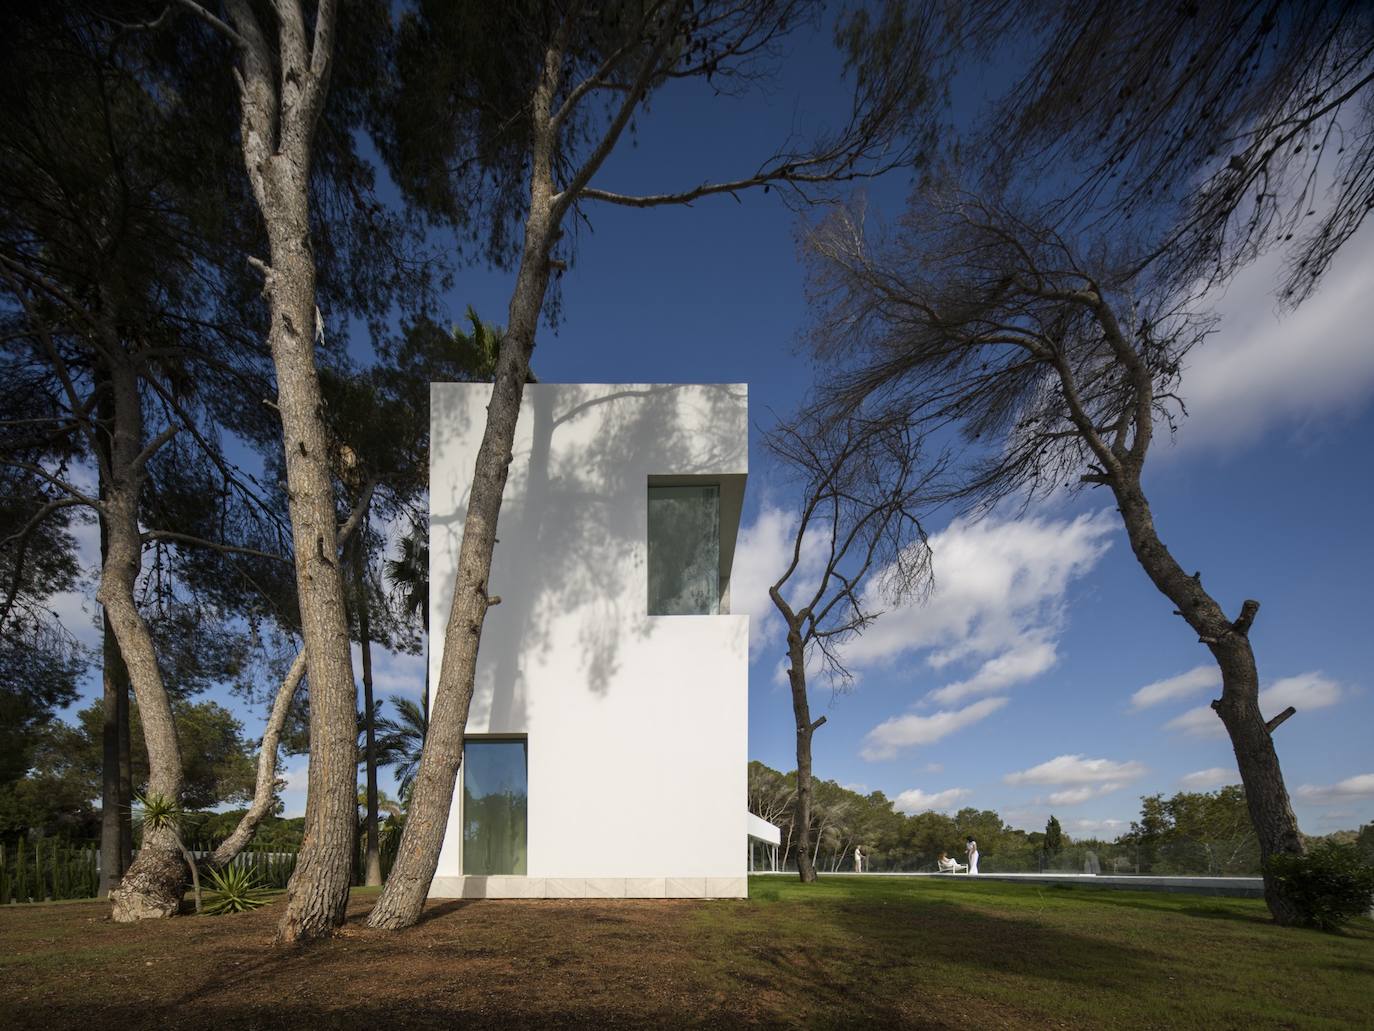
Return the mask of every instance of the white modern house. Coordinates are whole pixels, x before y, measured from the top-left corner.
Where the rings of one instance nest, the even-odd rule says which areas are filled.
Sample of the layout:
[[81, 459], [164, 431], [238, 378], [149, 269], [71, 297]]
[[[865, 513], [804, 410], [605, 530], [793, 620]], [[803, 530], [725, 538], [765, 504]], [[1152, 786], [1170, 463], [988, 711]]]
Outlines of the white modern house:
[[[489, 591], [504, 600], [487, 614], [459, 781], [431, 897], [741, 897], [746, 896], [748, 616], [730, 613], [730, 579], [747, 472], [747, 388], [742, 385], [533, 385], [526, 388], [501, 515]], [[431, 390], [431, 627], [445, 626], [471, 479], [484, 426], [489, 384], [433, 384]], [[443, 635], [436, 634], [431, 652], [431, 683], [437, 683]]]

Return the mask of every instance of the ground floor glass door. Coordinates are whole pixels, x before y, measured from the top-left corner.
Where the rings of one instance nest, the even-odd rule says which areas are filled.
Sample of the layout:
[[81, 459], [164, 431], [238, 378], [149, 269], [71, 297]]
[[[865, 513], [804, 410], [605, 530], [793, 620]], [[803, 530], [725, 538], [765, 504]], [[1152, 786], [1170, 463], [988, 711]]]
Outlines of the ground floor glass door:
[[462, 769], [463, 793], [463, 873], [469, 875], [525, 875], [527, 871], [527, 740], [469, 740], [465, 742]]

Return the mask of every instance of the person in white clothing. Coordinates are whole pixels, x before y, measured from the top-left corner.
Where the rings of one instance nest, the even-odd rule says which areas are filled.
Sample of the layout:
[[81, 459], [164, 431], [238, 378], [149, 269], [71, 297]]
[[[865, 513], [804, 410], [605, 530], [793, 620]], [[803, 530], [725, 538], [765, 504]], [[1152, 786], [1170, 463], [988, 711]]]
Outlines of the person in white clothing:
[[940, 872], [955, 873], [966, 871], [967, 867], [948, 857], [946, 853], [942, 852], [939, 857], [937, 866]]
[[968, 873], [975, 876], [978, 872], [978, 860], [979, 856], [977, 844], [973, 837], [970, 836], [966, 838], [966, 849], [968, 857]]
[[862, 872], [864, 856], [859, 847], [856, 846], [854, 853], [854, 862], [855, 872]]

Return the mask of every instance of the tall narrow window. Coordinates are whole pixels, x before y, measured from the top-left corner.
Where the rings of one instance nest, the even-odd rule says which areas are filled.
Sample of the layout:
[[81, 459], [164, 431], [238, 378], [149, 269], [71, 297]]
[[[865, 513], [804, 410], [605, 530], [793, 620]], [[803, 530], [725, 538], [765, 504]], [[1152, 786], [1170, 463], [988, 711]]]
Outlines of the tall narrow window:
[[648, 491], [648, 609], [649, 615], [718, 614], [720, 598], [720, 502], [718, 485], [702, 486], [649, 486]]
[[469, 740], [464, 743], [463, 774], [463, 872], [470, 875], [525, 875], [527, 871], [527, 742], [523, 740]]

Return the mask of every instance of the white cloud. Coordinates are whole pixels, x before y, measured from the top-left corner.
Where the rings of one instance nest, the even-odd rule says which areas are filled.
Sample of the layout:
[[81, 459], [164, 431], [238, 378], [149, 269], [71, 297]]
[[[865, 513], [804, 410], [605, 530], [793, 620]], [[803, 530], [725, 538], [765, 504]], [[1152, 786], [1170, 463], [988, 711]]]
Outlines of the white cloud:
[[1122, 784], [1118, 782], [1108, 782], [1098, 786], [1087, 785], [1053, 792], [1048, 796], [1047, 801], [1050, 805], [1059, 806], [1067, 806], [1080, 804], [1093, 798], [1102, 796], [1120, 789]]
[[305, 810], [308, 787], [308, 757], [293, 757], [284, 760], [279, 766], [278, 776], [285, 782], [279, 794], [283, 805], [283, 817], [290, 818], [302, 816]]
[[1009, 784], [1078, 785], [1092, 785], [1103, 786], [1108, 783], [1113, 783], [1112, 791], [1122, 783], [1139, 778], [1147, 772], [1147, 768], [1137, 760], [1118, 762], [1106, 759], [1087, 759], [1080, 754], [1066, 755], [1058, 756], [1024, 771], [1007, 774], [1003, 779]]
[[418, 701], [423, 693], [425, 682], [425, 655], [374, 649], [374, 684], [379, 695], [399, 695]]
[[[783, 636], [783, 623], [768, 593], [769, 587], [777, 581], [792, 560], [797, 514], [765, 501], [753, 522], [742, 527], [738, 536], [730, 585], [731, 612], [751, 615], [750, 651], [752, 660], [764, 653], [780, 648]], [[824, 560], [819, 538], [813, 534], [804, 539], [799, 567], [784, 592], [786, 598], [799, 597], [818, 583], [818, 571]]]
[[[924, 653], [928, 667], [939, 671], [960, 662], [978, 662], [972, 673], [933, 692], [927, 701], [949, 705], [974, 696], [997, 693], [1046, 672], [1058, 661], [1055, 639], [1061, 628], [1067, 592], [1072, 582], [1090, 571], [1106, 551], [1119, 522], [1111, 513], [1103, 511], [1070, 519], [1028, 518], [1009, 520], [956, 521], [932, 538], [936, 579], [934, 593], [924, 602], [893, 605], [880, 595], [881, 574], [874, 576], [864, 593], [868, 606], [881, 614], [863, 634], [840, 647], [841, 660], [859, 683], [867, 670]], [[794, 515], [766, 502], [753, 522], [741, 529], [731, 587], [732, 611], [751, 614], [751, 660], [781, 647], [782, 624], [766, 592], [791, 559]], [[873, 729], [863, 753], [868, 758], [890, 758], [901, 747], [930, 743], [990, 714], [1007, 702], [1002, 697], [987, 704], [921, 715], [896, 716]], [[803, 546], [797, 587], [814, 586], [824, 558], [819, 539], [808, 539]], [[808, 683], [821, 686], [820, 665], [817, 654], [807, 653]], [[781, 657], [772, 671], [775, 683], [786, 684], [787, 661]]]
[[933, 692], [928, 696], [931, 701], [948, 704], [958, 702], [968, 697], [998, 692], [1010, 686], [1029, 680], [1053, 667], [1058, 659], [1054, 643], [1042, 640], [1029, 640], [985, 662], [970, 678], [949, 684]]
[[[374, 699], [381, 699], [393, 695], [406, 697], [416, 701], [420, 701], [425, 685], [425, 655], [390, 650], [374, 643], [372, 647], [372, 675], [374, 690]], [[359, 706], [362, 705], [362, 685], [363, 669], [360, 643], [351, 641], [352, 666], [355, 679], [359, 686]]]
[[911, 789], [901, 792], [893, 802], [894, 807], [899, 811], [910, 815], [930, 810], [947, 810], [953, 808], [955, 804], [972, 793], [970, 789], [960, 788], [953, 788], [942, 791], [928, 793], [919, 789]]
[[1202, 690], [1221, 686], [1221, 677], [1219, 669], [1215, 664], [1204, 664], [1176, 676], [1151, 683], [1134, 692], [1131, 697], [1131, 711], [1138, 711], [1161, 703], [1190, 695]]
[[[908, 654], [926, 652], [929, 666], [939, 670], [957, 662], [1006, 658], [1005, 664], [987, 669], [986, 678], [1003, 677], [1003, 686], [1010, 686], [1017, 671], [1029, 676], [1046, 668], [1029, 660], [1035, 656], [1043, 665], [1048, 653], [1032, 650], [1034, 645], [1049, 646], [1061, 625], [1065, 598], [1071, 582], [1089, 572], [1110, 546], [1108, 538], [1120, 524], [1112, 514], [1105, 511], [1066, 520], [1025, 518], [1014, 521], [985, 520], [978, 522], [956, 521], [929, 541], [934, 555], [935, 588], [928, 601], [891, 607], [860, 637], [845, 646], [845, 660], [852, 666], [888, 663]], [[966, 682], [979, 680], [982, 669]]]
[[[1258, 693], [1261, 713], [1267, 718], [1271, 718], [1290, 705], [1300, 712], [1335, 705], [1344, 698], [1344, 692], [1340, 684], [1315, 671], [1280, 679]], [[1188, 710], [1165, 724], [1165, 728], [1200, 737], [1220, 737], [1225, 735], [1225, 728], [1211, 707], [1205, 705]]]
[[1009, 700], [1003, 696], [981, 700], [961, 709], [935, 712], [928, 715], [910, 713], [889, 719], [870, 730], [860, 754], [865, 759], [873, 761], [893, 758], [902, 748], [932, 744], [962, 728], [980, 721], [1005, 706]]
[[1179, 784], [1186, 788], [1194, 790], [1207, 790], [1228, 785], [1239, 783], [1240, 779], [1238, 772], [1234, 768], [1214, 767], [1185, 774], [1179, 778]]
[[1374, 798], [1374, 773], [1367, 773], [1350, 777], [1335, 784], [1326, 786], [1304, 785], [1296, 789], [1295, 796], [1304, 800], [1318, 804], [1330, 804], [1354, 798]]
[[1344, 693], [1340, 684], [1329, 679], [1319, 672], [1314, 671], [1281, 679], [1259, 692], [1260, 710], [1270, 718], [1290, 705], [1299, 709], [1311, 709], [1328, 707], [1336, 704], [1343, 699]]
[[1164, 724], [1165, 729], [1178, 731], [1192, 736], [1205, 737], [1219, 737], [1224, 735], [1224, 727], [1215, 713], [1209, 706], [1204, 705], [1188, 710]]
[[1276, 250], [1237, 275], [1214, 306], [1222, 317], [1217, 332], [1191, 355], [1181, 389], [1190, 411], [1177, 438], [1183, 447], [1226, 447], [1249, 442], [1274, 425], [1296, 425], [1354, 411], [1374, 394], [1374, 348], [1369, 347], [1369, 326], [1374, 323], [1374, 291], [1369, 290], [1369, 270], [1374, 260], [1374, 226], [1367, 226], [1343, 246], [1341, 254], [1324, 278], [1318, 293], [1293, 312], [1281, 318], [1276, 310], [1274, 288], [1284, 257]]
[[1065, 828], [1078, 835], [1107, 833], [1113, 835], [1120, 832], [1129, 825], [1129, 821], [1109, 818], [1105, 819], [1098, 819], [1080, 818], [1067, 825]]

